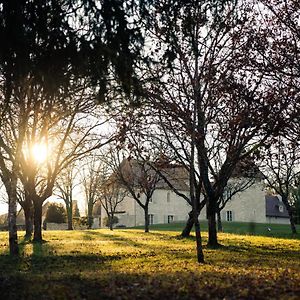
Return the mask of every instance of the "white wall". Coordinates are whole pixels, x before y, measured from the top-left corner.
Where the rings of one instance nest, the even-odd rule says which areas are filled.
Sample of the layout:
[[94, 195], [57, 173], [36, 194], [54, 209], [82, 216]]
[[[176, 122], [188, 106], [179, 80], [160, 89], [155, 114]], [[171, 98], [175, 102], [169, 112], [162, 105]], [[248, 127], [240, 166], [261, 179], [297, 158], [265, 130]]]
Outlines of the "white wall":
[[266, 223], [273, 224], [290, 224], [290, 222], [289, 218], [275, 217], [267, 217]]
[[[182, 221], [186, 220], [188, 216], [188, 212], [191, 210], [191, 206], [181, 197], [177, 196], [173, 191], [167, 190], [157, 189], [153, 194], [152, 198], [152, 202], [149, 203], [149, 214], [153, 214], [153, 223], [156, 224], [163, 223], [167, 223], [168, 219], [168, 215], [174, 216], [174, 221]], [[126, 212], [122, 214], [116, 214], [119, 220], [119, 224], [126, 225], [127, 227], [136, 226], [141, 226], [145, 224], [144, 217], [144, 211], [133, 198], [127, 196], [118, 206], [117, 210]], [[103, 208], [101, 211], [101, 221], [107, 216]], [[141, 202], [144, 203], [145, 201], [145, 197], [143, 194], [141, 197]], [[103, 227], [103, 220], [101, 224]]]
[[[273, 223], [289, 224], [289, 220], [282, 218], [266, 218], [266, 210], [264, 184], [260, 181], [257, 181], [256, 183], [246, 190], [234, 196], [227, 204], [221, 214], [222, 220], [226, 221], [226, 211], [232, 211], [233, 221], [240, 222]], [[191, 206], [181, 197], [177, 196], [173, 191], [161, 189], [157, 189], [154, 193], [152, 198], [152, 202], [149, 203], [149, 214], [153, 214], [154, 218], [153, 217], [154, 224], [164, 223], [168, 223], [168, 215], [174, 216], [174, 221], [184, 221], [188, 219], [188, 214], [191, 210]], [[116, 215], [119, 219], [119, 224], [125, 225], [128, 227], [144, 225], [144, 210], [138, 205], [134, 199], [128, 196], [124, 200], [118, 207], [117, 211], [125, 211], [125, 213]], [[202, 220], [206, 220], [206, 206], [201, 211], [199, 219]], [[107, 215], [102, 208], [102, 212], [101, 221]], [[142, 196], [140, 201], [145, 201], [144, 195]], [[187, 191], [182, 192], [188, 195]]]
[[257, 182], [246, 190], [236, 195], [228, 202], [223, 210], [221, 215], [222, 219], [226, 221], [226, 211], [232, 211], [233, 221], [242, 222], [247, 222], [266, 223], [266, 212], [265, 195], [264, 186], [262, 182]]

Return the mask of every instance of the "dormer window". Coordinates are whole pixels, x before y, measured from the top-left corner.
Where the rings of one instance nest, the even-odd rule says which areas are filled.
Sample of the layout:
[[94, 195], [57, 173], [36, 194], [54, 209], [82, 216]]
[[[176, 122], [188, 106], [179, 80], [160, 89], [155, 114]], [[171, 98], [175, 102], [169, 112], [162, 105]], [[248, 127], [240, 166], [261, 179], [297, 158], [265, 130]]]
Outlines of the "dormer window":
[[279, 212], [283, 213], [284, 212], [284, 208], [283, 205], [279, 205], [278, 210], [279, 208]]
[[170, 192], [168, 190], [167, 195], [167, 202], [170, 202]]

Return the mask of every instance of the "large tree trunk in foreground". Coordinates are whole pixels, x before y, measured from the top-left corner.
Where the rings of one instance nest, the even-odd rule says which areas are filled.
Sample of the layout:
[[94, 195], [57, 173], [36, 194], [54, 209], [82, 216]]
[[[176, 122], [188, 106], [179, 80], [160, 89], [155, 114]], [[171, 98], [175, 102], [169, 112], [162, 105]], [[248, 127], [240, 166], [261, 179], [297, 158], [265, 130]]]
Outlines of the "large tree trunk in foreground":
[[34, 236], [33, 241], [36, 242], [42, 242], [42, 207], [43, 201], [42, 201], [39, 199], [35, 199], [34, 202]]
[[68, 226], [68, 230], [73, 230], [73, 206], [71, 201], [70, 203], [67, 207], [66, 205], [67, 209], [67, 216]]
[[196, 237], [197, 255], [197, 261], [200, 263], [204, 263], [204, 256], [202, 248], [202, 241], [200, 228], [200, 224], [198, 219], [199, 215], [196, 211], [195, 209], [194, 216], [195, 231]]
[[144, 230], [145, 232], [149, 232], [149, 219], [148, 208], [146, 205], [144, 208], [144, 215], [145, 223]]
[[215, 203], [213, 199], [208, 199], [208, 204], [207, 202], [208, 207], [208, 211], [207, 209], [208, 215], [208, 241], [207, 246], [209, 247], [216, 248], [220, 246], [218, 242], [217, 235], [217, 229], [216, 214]]
[[185, 226], [183, 230], [182, 229], [181, 237], [185, 237], [183, 238], [189, 237], [192, 229], [194, 225], [194, 212], [193, 210], [188, 213], [188, 219]]
[[33, 208], [32, 206], [30, 207], [25, 206], [23, 207], [25, 219], [25, 238], [31, 238], [33, 231], [33, 219], [34, 221], [33, 214]]
[[26, 193], [25, 194], [25, 200], [20, 203], [23, 209], [25, 218], [25, 238], [30, 239], [33, 233], [34, 210], [33, 205], [33, 203], [31, 197]]
[[17, 231], [16, 219], [17, 213], [17, 194], [16, 189], [17, 181], [17, 177], [13, 174], [10, 182], [9, 193], [9, 204], [8, 217], [9, 237], [9, 245], [10, 255], [14, 255], [15, 256], [19, 254], [18, 240]]
[[223, 229], [221, 217], [221, 212], [219, 209], [217, 213], [217, 218], [218, 232], [223, 232]]

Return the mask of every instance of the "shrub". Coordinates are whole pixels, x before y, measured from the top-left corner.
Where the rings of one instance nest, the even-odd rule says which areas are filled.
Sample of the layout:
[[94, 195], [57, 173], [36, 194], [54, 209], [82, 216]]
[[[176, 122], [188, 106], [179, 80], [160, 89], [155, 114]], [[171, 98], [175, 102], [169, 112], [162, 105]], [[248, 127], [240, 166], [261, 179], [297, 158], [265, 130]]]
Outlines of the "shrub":
[[[109, 218], [107, 217], [104, 218], [104, 223], [106, 227], [109, 227], [110, 225]], [[119, 222], [118, 217], [114, 216], [112, 222], [113, 225], [118, 223]]]
[[66, 221], [66, 211], [63, 205], [62, 204], [52, 203], [48, 207], [45, 220], [48, 223], [65, 223]]

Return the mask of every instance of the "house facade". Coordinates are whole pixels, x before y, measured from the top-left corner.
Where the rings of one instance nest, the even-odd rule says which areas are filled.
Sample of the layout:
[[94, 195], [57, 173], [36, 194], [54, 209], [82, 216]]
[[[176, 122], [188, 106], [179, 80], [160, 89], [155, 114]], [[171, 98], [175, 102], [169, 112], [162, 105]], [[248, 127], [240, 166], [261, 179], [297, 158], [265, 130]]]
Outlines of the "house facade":
[[[226, 204], [221, 213], [221, 217], [222, 221], [235, 222], [274, 223], [289, 224], [289, 219], [285, 207], [278, 197], [274, 196], [266, 196], [265, 188], [262, 176], [260, 176], [259, 171], [251, 172], [252, 175], [256, 173], [255, 177], [249, 177], [249, 168], [245, 168], [239, 167], [233, 175], [230, 184], [238, 186], [239, 182], [243, 181], [245, 182], [253, 179], [249, 187], [242, 191], [234, 194]], [[174, 192], [164, 180], [158, 183], [156, 188], [149, 203], [149, 220], [150, 224], [160, 224], [184, 221], [188, 220], [188, 214], [192, 208], [190, 204], [185, 199]], [[144, 210], [139, 205], [129, 194], [117, 207], [115, 214], [118, 219], [118, 225], [129, 227], [140, 226], [145, 224]], [[188, 197], [189, 197], [189, 184], [188, 175], [185, 169], [181, 166], [176, 165], [163, 170], [163, 175], [176, 190]], [[100, 227], [105, 227], [104, 222], [106, 215], [105, 210], [101, 208]], [[201, 212], [199, 218], [201, 220], [207, 220], [205, 206]], [[133, 161], [133, 166], [131, 170], [134, 174], [139, 174], [137, 165]], [[145, 195], [140, 195], [140, 201], [145, 203]], [[126, 173], [130, 169], [129, 164], [123, 163], [126, 168]]]
[[[235, 222], [248, 222], [274, 224], [289, 224], [289, 217], [284, 205], [278, 197], [266, 195], [263, 182], [258, 181], [246, 190], [235, 195], [226, 205], [221, 214], [222, 221]], [[153, 195], [152, 200], [149, 204], [149, 220], [150, 224], [162, 224], [182, 221], [186, 221], [191, 210], [191, 206], [181, 197], [169, 189], [165, 188], [158, 188]], [[141, 226], [144, 225], [144, 211], [132, 197], [128, 196], [119, 204], [116, 213], [118, 220], [118, 225], [123, 225], [127, 227]], [[204, 206], [199, 217], [200, 220], [206, 220], [206, 210]], [[106, 216], [105, 212], [102, 208], [101, 213], [101, 227], [105, 227], [103, 220]], [[181, 193], [188, 195], [188, 191], [182, 189]]]
[[[169, 189], [158, 188], [154, 192], [151, 200], [149, 203], [149, 220], [150, 224], [154, 224], [169, 223], [176, 221], [183, 221], [187, 219], [188, 212], [191, 210], [191, 206], [182, 198]], [[127, 227], [140, 226], [144, 225], [145, 222], [144, 217], [144, 211], [132, 197], [126, 196], [123, 201], [119, 204], [115, 215], [117, 216], [119, 221], [118, 224], [123, 225]], [[106, 216], [105, 210], [103, 208], [101, 211], [101, 227], [104, 227], [104, 219]], [[188, 191], [180, 191], [183, 193], [188, 194]], [[141, 201], [143, 201], [143, 196], [141, 196]]]
[[[221, 218], [223, 221], [246, 222], [267, 223], [266, 217], [265, 190], [264, 184], [261, 180], [257, 179], [254, 184], [245, 190], [233, 196], [231, 200], [229, 200], [225, 207], [221, 212]], [[202, 212], [202, 216], [199, 218], [204, 219], [204, 212]]]

